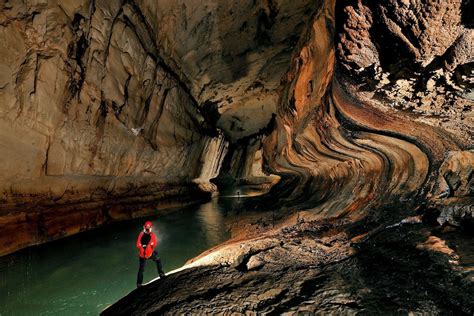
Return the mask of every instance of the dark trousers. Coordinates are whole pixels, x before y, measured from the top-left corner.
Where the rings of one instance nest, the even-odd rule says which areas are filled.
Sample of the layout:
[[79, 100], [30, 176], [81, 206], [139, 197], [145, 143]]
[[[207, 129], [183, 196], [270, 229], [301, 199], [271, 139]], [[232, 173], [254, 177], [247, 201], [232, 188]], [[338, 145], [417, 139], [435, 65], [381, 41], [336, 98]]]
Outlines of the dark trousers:
[[157, 267], [157, 271], [160, 276], [164, 275], [162, 268], [161, 260], [158, 256], [157, 252], [155, 251], [154, 250], [151, 257], [147, 259], [139, 257], [139, 268], [137, 278], [137, 285], [141, 285], [143, 281], [143, 275], [147, 260], [150, 259], [156, 262]]

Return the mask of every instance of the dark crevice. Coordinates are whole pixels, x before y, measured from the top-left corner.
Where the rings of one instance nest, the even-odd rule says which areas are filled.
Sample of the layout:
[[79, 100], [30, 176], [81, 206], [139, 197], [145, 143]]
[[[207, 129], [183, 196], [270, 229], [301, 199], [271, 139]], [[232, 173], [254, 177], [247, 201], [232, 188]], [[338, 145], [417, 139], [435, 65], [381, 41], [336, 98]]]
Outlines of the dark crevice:
[[461, 22], [466, 28], [470, 28], [470, 29], [474, 28], [474, 2], [471, 0], [462, 0], [461, 11]]
[[48, 165], [49, 155], [51, 144], [51, 137], [49, 137], [48, 140], [47, 146], [45, 154], [45, 158], [42, 169], [43, 171], [43, 175], [47, 176], [48, 174]]
[[156, 137], [157, 137], [158, 129], [159, 122], [164, 110], [165, 105], [169, 91], [169, 89], [165, 88], [161, 97], [161, 98], [157, 113], [153, 120], [153, 121], [148, 129], [149, 133], [145, 135], [145, 139], [150, 145], [154, 150], [157, 150]]
[[272, 0], [268, 0], [267, 3], [268, 6], [259, 10], [257, 14], [257, 26], [255, 35], [254, 40], [257, 45], [267, 46], [272, 44], [273, 42], [272, 40], [271, 29], [275, 22], [275, 19], [278, 14], [278, 9]]

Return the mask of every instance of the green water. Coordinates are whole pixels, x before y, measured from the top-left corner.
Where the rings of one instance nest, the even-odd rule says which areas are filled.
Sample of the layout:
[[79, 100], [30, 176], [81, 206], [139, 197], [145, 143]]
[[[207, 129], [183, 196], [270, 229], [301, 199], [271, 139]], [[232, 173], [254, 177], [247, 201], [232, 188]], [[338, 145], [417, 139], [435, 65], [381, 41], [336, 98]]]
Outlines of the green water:
[[[62, 239], [57, 241], [23, 250], [11, 255], [0, 258], [0, 315], [96, 315], [107, 306], [134, 289], [138, 267], [138, 260], [135, 242], [144, 220], [152, 220], [159, 242], [158, 250], [165, 272], [172, 270], [181, 266], [189, 259], [229, 238], [225, 223], [238, 207], [238, 198], [220, 198], [204, 204], [192, 206], [144, 219], [113, 223], [108, 226]], [[148, 262], [144, 277], [144, 283], [158, 276], [154, 262]]]

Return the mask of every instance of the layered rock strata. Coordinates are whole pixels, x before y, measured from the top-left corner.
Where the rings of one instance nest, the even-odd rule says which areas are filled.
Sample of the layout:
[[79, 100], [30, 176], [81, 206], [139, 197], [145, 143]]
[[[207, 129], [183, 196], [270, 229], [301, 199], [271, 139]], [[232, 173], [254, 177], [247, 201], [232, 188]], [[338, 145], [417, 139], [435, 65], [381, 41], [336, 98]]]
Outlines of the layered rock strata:
[[432, 126], [414, 119], [411, 114], [384, 106], [379, 100], [366, 98], [357, 93], [343, 75], [334, 71], [336, 57], [339, 65], [345, 63], [340, 55], [336, 56], [334, 38], [334, 29], [327, 26], [348, 23], [344, 20], [335, 24], [333, 4], [325, 3], [318, 12], [311, 27], [302, 39], [299, 51], [293, 59], [292, 67], [288, 74], [276, 121], [276, 127], [271, 135], [265, 139], [264, 156], [268, 169], [287, 180], [280, 182], [274, 193], [286, 198], [292, 206], [317, 207], [316, 211], [325, 216], [338, 216], [351, 212], [358, 213], [366, 207], [371, 207], [391, 201], [424, 199], [434, 183], [441, 165], [448, 151], [459, 151], [473, 147], [472, 139], [455, 137], [443, 128]]

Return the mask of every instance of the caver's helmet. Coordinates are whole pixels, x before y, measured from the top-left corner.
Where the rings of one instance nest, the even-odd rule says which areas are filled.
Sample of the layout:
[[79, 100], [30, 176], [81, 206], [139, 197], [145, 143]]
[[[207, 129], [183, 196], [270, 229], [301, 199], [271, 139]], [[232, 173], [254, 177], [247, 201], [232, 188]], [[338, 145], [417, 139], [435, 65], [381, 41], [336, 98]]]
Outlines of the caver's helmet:
[[152, 227], [152, 222], [150, 221], [146, 221], [143, 227], [146, 231], [150, 231]]

